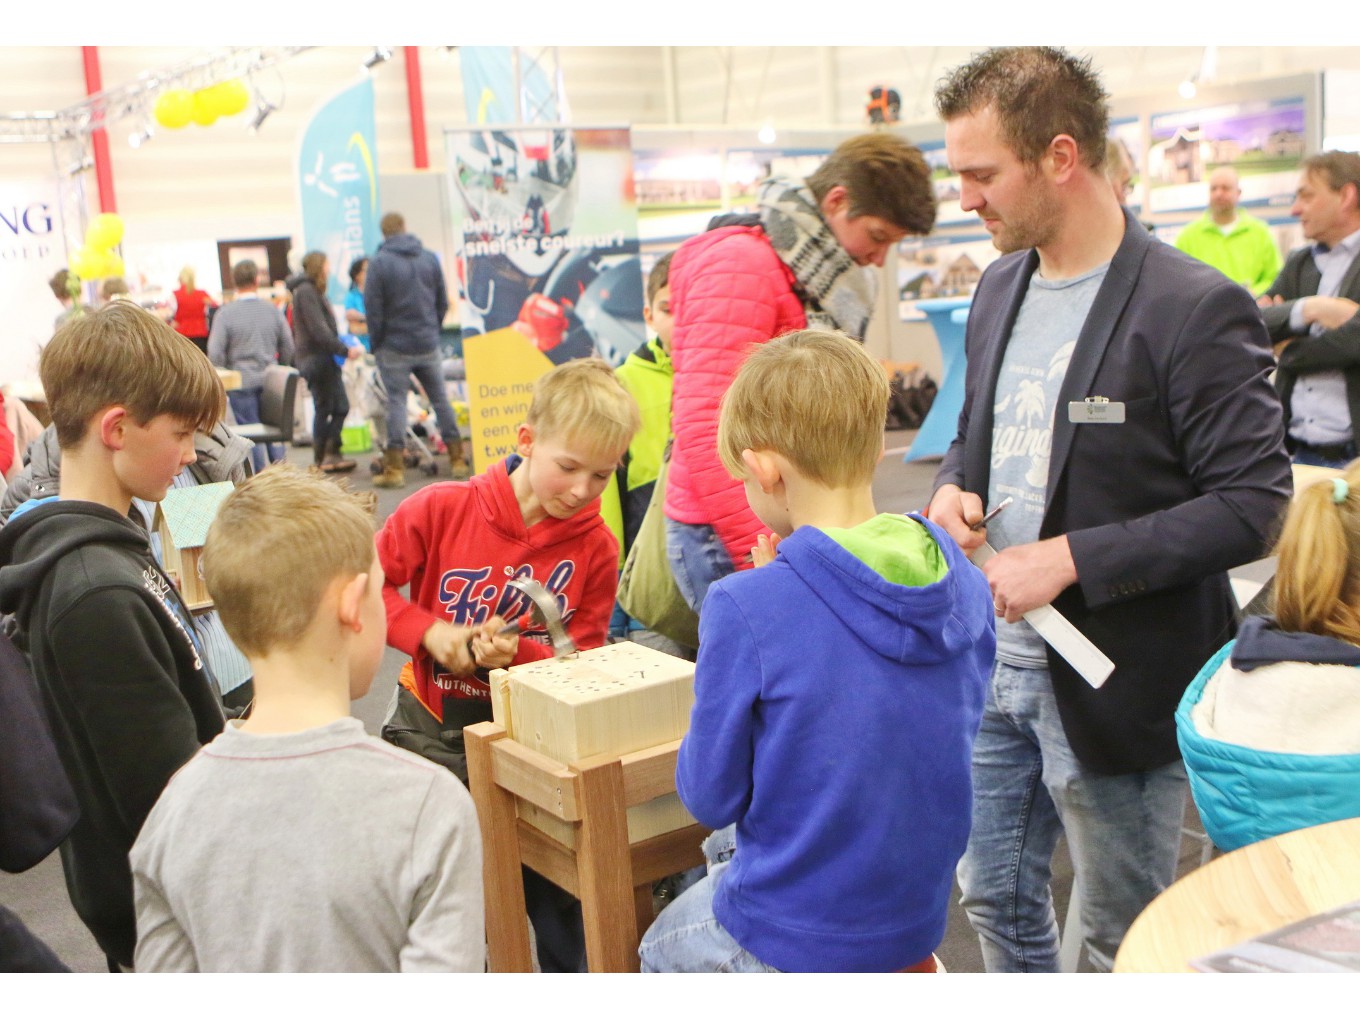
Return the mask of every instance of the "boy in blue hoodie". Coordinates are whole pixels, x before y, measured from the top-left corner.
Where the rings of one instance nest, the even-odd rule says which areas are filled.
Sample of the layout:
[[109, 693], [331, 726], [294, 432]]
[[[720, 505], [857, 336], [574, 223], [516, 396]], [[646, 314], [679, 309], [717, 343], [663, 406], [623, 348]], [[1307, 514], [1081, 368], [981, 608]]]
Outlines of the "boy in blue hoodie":
[[717, 830], [705, 845], [709, 874], [661, 913], [639, 947], [643, 971], [888, 971], [934, 968], [933, 951], [943, 936], [954, 870], [966, 844], [971, 810], [970, 760], [994, 652], [994, 615], [986, 580], [941, 529], [917, 515], [877, 514], [870, 485], [881, 453], [889, 383], [881, 367], [845, 335], [805, 329], [762, 345], [744, 363], [722, 405], [717, 442], [725, 468], [744, 482], [750, 506], [774, 534], [752, 550], [759, 569], [730, 575], [711, 587], [703, 606], [691, 725], [680, 749], [676, 776], [678, 795], [698, 821]]

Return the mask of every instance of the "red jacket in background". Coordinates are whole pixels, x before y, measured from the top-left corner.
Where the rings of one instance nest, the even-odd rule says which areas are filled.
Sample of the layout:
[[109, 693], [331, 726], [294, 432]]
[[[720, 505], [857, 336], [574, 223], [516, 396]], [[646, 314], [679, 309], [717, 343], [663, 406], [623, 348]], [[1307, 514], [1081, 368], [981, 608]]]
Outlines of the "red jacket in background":
[[[527, 530], [503, 460], [469, 481], [431, 484], [407, 497], [390, 516], [376, 538], [378, 554], [386, 576], [383, 593], [388, 619], [388, 644], [413, 656], [412, 693], [441, 721], [444, 696], [483, 701], [490, 699], [486, 684], [474, 677], [456, 677], [439, 667], [420, 644], [424, 634], [438, 619], [457, 625], [474, 625], [499, 614], [508, 622], [523, 618], [524, 627], [514, 665], [552, 657], [547, 630], [531, 623], [529, 599], [504, 583], [510, 577], [528, 577], [540, 581], [556, 598], [566, 629], [580, 650], [604, 645], [617, 587], [618, 543], [600, 516], [598, 499], [567, 520], [547, 518]], [[410, 602], [399, 590], [410, 583]]]
[[200, 290], [188, 291], [182, 286], [173, 293], [176, 303], [176, 309], [172, 325], [177, 332], [189, 339], [205, 339], [209, 332], [206, 314], [208, 306], [215, 306], [207, 292]]

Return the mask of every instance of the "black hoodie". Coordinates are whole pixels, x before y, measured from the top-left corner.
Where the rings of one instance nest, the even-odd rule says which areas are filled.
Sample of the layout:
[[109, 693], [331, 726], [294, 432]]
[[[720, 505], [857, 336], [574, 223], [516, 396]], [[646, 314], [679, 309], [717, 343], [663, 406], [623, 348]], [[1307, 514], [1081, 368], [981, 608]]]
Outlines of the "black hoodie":
[[76, 911], [107, 955], [126, 966], [132, 963], [136, 932], [128, 854], [142, 824], [172, 774], [223, 729], [223, 717], [214, 682], [193, 639], [191, 618], [178, 594], [154, 562], [146, 534], [128, 518], [96, 503], [59, 499], [30, 508], [0, 529], [0, 613], [15, 615], [15, 643], [29, 654], [65, 768], [80, 802], [81, 818], [61, 850], [69, 894]]

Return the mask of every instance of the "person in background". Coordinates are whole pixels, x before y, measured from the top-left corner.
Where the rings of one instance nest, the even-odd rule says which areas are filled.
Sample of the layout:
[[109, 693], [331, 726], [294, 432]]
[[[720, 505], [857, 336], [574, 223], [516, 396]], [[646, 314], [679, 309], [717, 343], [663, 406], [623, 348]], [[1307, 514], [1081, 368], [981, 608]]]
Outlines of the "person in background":
[[1266, 223], [1237, 207], [1242, 194], [1237, 173], [1231, 166], [1222, 165], [1213, 170], [1209, 178], [1209, 207], [1202, 216], [1184, 227], [1176, 237], [1175, 244], [1178, 249], [1218, 269], [1231, 279], [1247, 288], [1255, 296], [1261, 294], [1275, 279], [1281, 268], [1279, 248]]
[[136, 968], [147, 972], [482, 972], [485, 959], [480, 833], [471, 796], [445, 769], [366, 734], [349, 703], [368, 692], [384, 648], [383, 572], [374, 550], [372, 514], [362, 497], [309, 473], [282, 464], [246, 482], [223, 503], [207, 535], [203, 575], [229, 633], [247, 652], [256, 676], [257, 696], [248, 720], [232, 723], [173, 777], [154, 807], [131, 851], [138, 925]]
[[1360, 455], [1354, 430], [1360, 416], [1360, 276], [1360, 154], [1330, 150], [1304, 159], [1292, 212], [1298, 218], [1305, 237], [1313, 243], [1292, 251], [1278, 277], [1258, 301], [1278, 358], [1276, 384], [1283, 406], [1288, 444], [1296, 463], [1341, 468]]
[[930, 169], [920, 151], [893, 133], [860, 134], [840, 144], [806, 180], [772, 176], [759, 186], [757, 213], [716, 218], [707, 231], [684, 242], [673, 255], [669, 276], [674, 322], [671, 357], [674, 366], [673, 445], [664, 503], [668, 555], [680, 594], [697, 613], [710, 583], [745, 566], [743, 560], [761, 529], [738, 484], [722, 467], [714, 441], [720, 401], [750, 346], [807, 326], [836, 329], [862, 341], [874, 306], [875, 281], [865, 267], [883, 265], [889, 249], [909, 233], [927, 234], [935, 221], [936, 205]]
[[293, 297], [293, 327], [295, 335], [297, 364], [312, 393], [314, 405], [313, 444], [314, 465], [322, 471], [332, 473], [354, 471], [355, 461], [342, 458], [340, 452], [342, 430], [349, 408], [340, 367], [335, 362], [335, 356], [354, 358], [362, 356], [362, 348], [346, 346], [339, 338], [334, 313], [326, 296], [329, 267], [327, 256], [322, 251], [310, 251], [302, 259], [302, 272], [290, 278], [286, 284]]
[[130, 294], [126, 281], [121, 277], [107, 277], [100, 286], [100, 296], [105, 305], [114, 301], [122, 301], [136, 304]]
[[[1130, 923], [1175, 878], [1187, 790], [1172, 723], [1175, 707], [1193, 673], [1234, 630], [1236, 607], [1226, 569], [1261, 558], [1292, 489], [1277, 397], [1268, 381], [1271, 359], [1260, 316], [1248, 293], [1219, 272], [1152, 238], [1117, 201], [1104, 171], [1109, 98], [1090, 62], [1053, 47], [991, 48], [943, 77], [935, 92], [950, 168], [960, 177], [961, 209], [976, 212], [1002, 255], [984, 271], [968, 314], [966, 391], [957, 434], [937, 473], [928, 515], [971, 554], [988, 542], [997, 551], [984, 563], [997, 617], [997, 659], [973, 759], [974, 802], [971, 835], [958, 872], [962, 900], [990, 971], [1057, 971], [1060, 949], [1050, 886], [1050, 863], [1060, 834], [1066, 835], [1078, 887], [1083, 943], [1096, 970], [1109, 970]], [[1094, 687], [1032, 627], [1024, 615], [1050, 604], [1114, 663], [1113, 674]], [[984, 505], [995, 507], [1009, 495], [1014, 503], [982, 529]]]
[[1354, 461], [1339, 476], [1310, 484], [1294, 498], [1274, 553], [1279, 559], [1274, 584], [1274, 616], [1249, 616], [1236, 638], [1205, 664], [1184, 694], [1176, 715], [1177, 731], [1194, 799], [1207, 834], [1218, 848], [1226, 852], [1288, 831], [1360, 816], [1360, 699], [1356, 695], [1360, 650], [1360, 461]]
[[76, 297], [79, 293], [80, 282], [67, 268], [61, 268], [49, 279], [48, 284], [54, 296], [62, 306], [63, 310], [55, 319], [53, 329], [58, 329], [69, 319], [85, 313], [90, 310], [88, 306], [76, 301]]
[[181, 268], [178, 279], [180, 286], [172, 293], [174, 304], [171, 320], [172, 327], [183, 336], [190, 340], [206, 354], [209, 334], [209, 309], [215, 309], [217, 305], [207, 292], [196, 288], [195, 271], [191, 266]]
[[1132, 193], [1132, 180], [1134, 173], [1134, 168], [1130, 160], [1125, 146], [1115, 139], [1109, 139], [1106, 144], [1106, 175], [1116, 198], [1122, 206], [1126, 204]]
[[[213, 365], [240, 372], [241, 386], [226, 392], [237, 424], [259, 423], [265, 370], [272, 365], [291, 365], [294, 360], [294, 338], [283, 315], [271, 302], [261, 299], [258, 293], [258, 267], [252, 259], [239, 261], [231, 270], [236, 297], [215, 314], [207, 344], [207, 354]], [[270, 463], [286, 459], [283, 444], [267, 444], [267, 450], [257, 446], [250, 453], [255, 472], [263, 469], [267, 458]]]
[[351, 263], [348, 274], [351, 284], [345, 298], [344, 311], [347, 332], [351, 335], [359, 338], [365, 350], [370, 350], [367, 322], [364, 300], [364, 290], [369, 260], [366, 256], [360, 256]]

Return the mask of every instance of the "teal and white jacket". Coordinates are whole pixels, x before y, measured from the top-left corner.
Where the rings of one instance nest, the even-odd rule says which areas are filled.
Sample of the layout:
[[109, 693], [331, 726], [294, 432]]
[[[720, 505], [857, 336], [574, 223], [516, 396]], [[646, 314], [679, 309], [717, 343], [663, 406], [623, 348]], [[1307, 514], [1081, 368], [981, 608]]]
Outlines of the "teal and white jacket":
[[1273, 618], [1251, 617], [1238, 635], [1205, 664], [1187, 689], [1176, 712], [1177, 735], [1195, 802], [1208, 836], [1226, 852], [1285, 832], [1360, 815], [1360, 647], [1319, 635], [1280, 631]]

